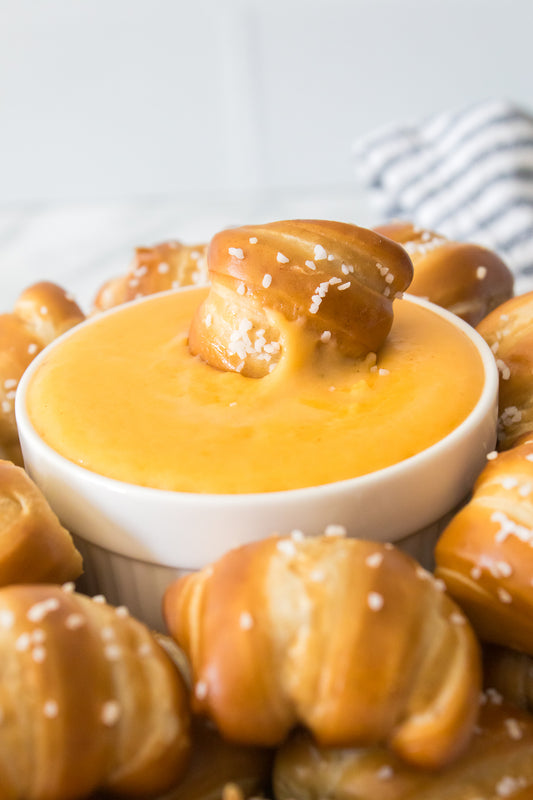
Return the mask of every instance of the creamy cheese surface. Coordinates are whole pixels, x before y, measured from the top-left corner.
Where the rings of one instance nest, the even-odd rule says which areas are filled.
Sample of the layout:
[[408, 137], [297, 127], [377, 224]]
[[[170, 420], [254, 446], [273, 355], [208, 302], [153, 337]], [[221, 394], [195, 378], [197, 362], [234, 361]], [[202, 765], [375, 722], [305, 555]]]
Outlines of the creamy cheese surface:
[[392, 465], [425, 449], [447, 435], [465, 419], [480, 397], [484, 375], [481, 359], [470, 339], [437, 314], [406, 300], [396, 300], [394, 324], [384, 348], [361, 363], [339, 357], [332, 342], [316, 345], [305, 338], [298, 324], [280, 319], [284, 354], [278, 366], [266, 377], [255, 379], [216, 370], [190, 354], [186, 343], [192, 314], [207, 292], [203, 288], [153, 296], [143, 302], [128, 304], [77, 329], [45, 354], [28, 387], [27, 401], [30, 420], [41, 437], [57, 452], [87, 469], [118, 480], [157, 488], [199, 493], [251, 493], [306, 487], [358, 476]]

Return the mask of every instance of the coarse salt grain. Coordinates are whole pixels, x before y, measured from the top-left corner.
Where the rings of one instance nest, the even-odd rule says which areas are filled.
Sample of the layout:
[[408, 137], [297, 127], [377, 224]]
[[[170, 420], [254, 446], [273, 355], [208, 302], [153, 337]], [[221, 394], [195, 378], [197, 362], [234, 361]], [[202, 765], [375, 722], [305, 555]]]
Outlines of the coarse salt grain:
[[249, 630], [253, 628], [254, 622], [252, 615], [249, 612], [245, 611], [240, 614], [239, 621], [239, 627], [243, 630]]
[[510, 368], [506, 365], [504, 361], [500, 359], [496, 359], [496, 365], [500, 374], [501, 380], [509, 380], [511, 375]]
[[244, 254], [242, 248], [229, 247], [228, 250], [228, 254], [240, 260], [244, 260]]
[[376, 592], [371, 592], [368, 594], [367, 601], [368, 607], [373, 611], [378, 611], [382, 609], [384, 605], [384, 599], [382, 595]]
[[250, 237], [249, 239], [249, 243], [252, 244], [256, 244], [258, 241], [257, 237]]
[[236, 291], [241, 296], [245, 294], [246, 288], [244, 283], [240, 283], [237, 287]]
[[141, 657], [149, 657], [152, 653], [152, 646], [150, 642], [144, 642], [137, 648], [137, 654]]
[[482, 280], [486, 277], [487, 273], [487, 268], [483, 266], [478, 266], [476, 270], [476, 277], [478, 280]]
[[345, 526], [338, 524], [330, 524], [325, 527], [324, 534], [325, 536], [340, 537], [344, 537], [348, 534]]
[[44, 703], [43, 708], [43, 712], [44, 716], [48, 719], [53, 719], [57, 718], [59, 711], [58, 703], [54, 700], [50, 699]]
[[276, 258], [279, 264], [280, 263], [287, 263], [289, 262], [289, 258], [282, 253], [278, 251]]
[[495, 787], [496, 793], [497, 796], [503, 798], [509, 797], [526, 785], [525, 778], [516, 778], [512, 776], [503, 776], [498, 782]]
[[296, 553], [296, 548], [293, 540], [289, 539], [280, 539], [276, 544], [277, 550], [285, 555], [290, 556], [294, 556]]
[[367, 557], [365, 561], [366, 565], [372, 568], [377, 568], [382, 564], [384, 556], [382, 552], [376, 552], [371, 554]]
[[486, 459], [489, 461], [495, 460], [498, 456], [498, 452], [494, 450], [487, 454]]
[[37, 646], [32, 649], [32, 658], [35, 663], [43, 663], [46, 658], [46, 649], [42, 646]]
[[323, 331], [320, 337], [320, 340], [324, 343], [326, 343], [330, 341], [332, 336], [331, 331], [327, 330]]
[[82, 614], [78, 613], [71, 613], [65, 620], [65, 626], [70, 630], [77, 630], [85, 624], [85, 620]]
[[316, 266], [313, 260], [307, 260], [306, 259], [305, 264], [308, 268], [312, 270], [316, 270]]
[[162, 262], [158, 264], [157, 268], [157, 272], [161, 274], [165, 274], [169, 272], [170, 268], [167, 262]]
[[318, 244], [314, 247], [314, 259], [318, 261], [319, 260], [323, 260], [327, 258], [327, 253], [325, 249], [322, 245]]
[[104, 703], [101, 710], [101, 722], [107, 727], [112, 727], [117, 723], [120, 717], [121, 711], [119, 703], [115, 699]]
[[120, 647], [116, 643], [112, 643], [106, 645], [104, 649], [104, 655], [107, 660], [112, 661], [116, 661], [120, 659], [122, 652]]
[[466, 624], [466, 618], [461, 613], [457, 612], [452, 612], [452, 613], [449, 618], [450, 622], [454, 625], [460, 626]]
[[523, 736], [523, 732], [520, 724], [517, 719], [511, 718], [507, 718], [504, 723], [510, 738], [516, 741], [520, 740]]
[[198, 700], [202, 700], [206, 698], [208, 693], [208, 684], [204, 681], [198, 681], [195, 685], [194, 690], [194, 694]]
[[15, 620], [15, 615], [11, 610], [7, 609], [2, 609], [0, 612], [0, 627], [5, 629], [9, 629], [13, 627]]
[[35, 604], [29, 608], [26, 615], [28, 620], [32, 622], [40, 622], [50, 613], [58, 609], [60, 605], [58, 598], [48, 598]]
[[512, 597], [510, 593], [505, 589], [502, 587], [498, 587], [497, 589], [497, 593], [499, 600], [503, 603], [508, 604], [512, 602]]
[[266, 273], [263, 278], [262, 281], [262, 286], [265, 288], [269, 288], [272, 283], [272, 275], [268, 273]]
[[380, 767], [377, 771], [376, 776], [379, 780], [390, 780], [394, 775], [394, 771], [392, 766], [385, 764]]

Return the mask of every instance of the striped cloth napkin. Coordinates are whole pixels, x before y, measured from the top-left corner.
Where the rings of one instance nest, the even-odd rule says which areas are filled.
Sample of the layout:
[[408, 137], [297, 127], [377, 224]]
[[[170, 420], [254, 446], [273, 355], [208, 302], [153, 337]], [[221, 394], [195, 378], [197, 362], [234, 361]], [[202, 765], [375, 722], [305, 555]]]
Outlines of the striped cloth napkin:
[[515, 273], [517, 293], [533, 289], [533, 116], [507, 101], [492, 101], [437, 115], [419, 124], [391, 125], [358, 139], [354, 145], [356, 176], [370, 191], [382, 221], [402, 219], [436, 231], [452, 239], [476, 242], [497, 251]]

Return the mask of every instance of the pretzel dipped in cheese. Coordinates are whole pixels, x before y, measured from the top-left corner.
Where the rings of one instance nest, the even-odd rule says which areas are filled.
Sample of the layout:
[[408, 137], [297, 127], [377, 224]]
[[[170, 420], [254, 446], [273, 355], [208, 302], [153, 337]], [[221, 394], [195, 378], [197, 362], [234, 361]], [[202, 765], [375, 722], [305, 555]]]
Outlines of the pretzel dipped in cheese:
[[84, 314], [72, 298], [58, 285], [48, 282], [39, 282], [25, 289], [17, 300], [12, 313], [0, 314], [0, 456], [21, 465], [22, 459], [15, 417], [14, 404], [16, 389], [25, 369], [37, 354], [56, 337], [85, 319]]
[[378, 226], [376, 230], [403, 245], [411, 257], [414, 267], [414, 276], [409, 290], [412, 294], [423, 297], [452, 312], [473, 326], [477, 325], [491, 310], [512, 296], [514, 279], [512, 273], [500, 257], [494, 252], [477, 244], [452, 241], [432, 231], [421, 229], [409, 223], [396, 222]]
[[178, 671], [144, 625], [128, 616], [125, 610], [55, 587], [34, 584], [0, 589], [0, 707], [3, 713], [0, 728], [0, 786], [3, 800], [72, 800], [86, 797], [98, 787], [124, 796], [147, 797], [170, 788], [184, 774], [189, 754], [189, 714], [186, 688]]
[[144, 296], [171, 289], [192, 285], [201, 285], [206, 283], [208, 278], [206, 257], [207, 244], [189, 246], [176, 241], [169, 241], [150, 247], [140, 247], [136, 249], [133, 263], [127, 273], [106, 282], [99, 290], [94, 301], [94, 311], [101, 311]]
[[452, 520], [440, 537], [435, 550], [436, 574], [445, 582], [449, 592], [464, 610], [482, 640], [510, 647], [533, 655], [533, 475], [533, 438], [526, 437], [511, 449], [500, 453], [489, 461], [475, 483], [471, 500]]
[[412, 264], [402, 248], [375, 232], [344, 223], [314, 220], [291, 220], [226, 230], [215, 234], [208, 248], [208, 263], [211, 286], [209, 294], [196, 313], [189, 332], [189, 349], [217, 369], [240, 372], [247, 377], [262, 377], [272, 370], [280, 358], [283, 346], [280, 319], [295, 321], [305, 330], [312, 334], [314, 347], [331, 339], [348, 357], [359, 358], [378, 350], [388, 335], [393, 319], [392, 303], [408, 286], [412, 276]]
[[0, 586], [32, 582], [62, 583], [76, 579], [82, 573], [82, 560], [67, 530], [63, 528], [44, 496], [23, 469], [8, 461], [0, 461]]
[[403, 762], [391, 752], [382, 747], [354, 749], [321, 749], [306, 732], [299, 732], [291, 737], [277, 754], [273, 780], [276, 800], [392, 800], [482, 800], [500, 800], [506, 798], [525, 800], [533, 796], [533, 717], [510, 704], [493, 702], [488, 695], [484, 700], [478, 725], [468, 750], [444, 769], [434, 772], [417, 769]]
[[499, 306], [476, 327], [478, 331], [489, 345], [494, 353], [500, 376], [499, 387], [499, 419], [498, 442], [501, 449], [512, 447], [518, 439], [525, 434], [533, 432], [533, 291], [511, 299]]
[[274, 537], [230, 551], [214, 565], [171, 584], [164, 597], [164, 614], [169, 631], [191, 660], [195, 684], [193, 709], [212, 718], [225, 738], [243, 743], [273, 746], [281, 743], [296, 724], [307, 726], [322, 745], [344, 745], [385, 743], [411, 763], [437, 768], [452, 759], [467, 745], [477, 714], [480, 674], [478, 644], [464, 616], [427, 573], [406, 555], [389, 545], [328, 536], [299, 540]]

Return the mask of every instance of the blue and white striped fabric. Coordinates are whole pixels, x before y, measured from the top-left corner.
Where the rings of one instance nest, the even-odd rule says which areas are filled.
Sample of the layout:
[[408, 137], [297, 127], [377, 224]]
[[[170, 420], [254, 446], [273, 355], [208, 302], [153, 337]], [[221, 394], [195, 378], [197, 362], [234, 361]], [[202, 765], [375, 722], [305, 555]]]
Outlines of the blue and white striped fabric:
[[357, 177], [371, 190], [382, 220], [403, 219], [436, 231], [452, 239], [477, 242], [497, 251], [515, 273], [517, 293], [533, 288], [533, 117], [506, 101], [490, 101], [456, 111], [440, 114], [418, 125], [391, 125], [355, 141], [354, 150]]

